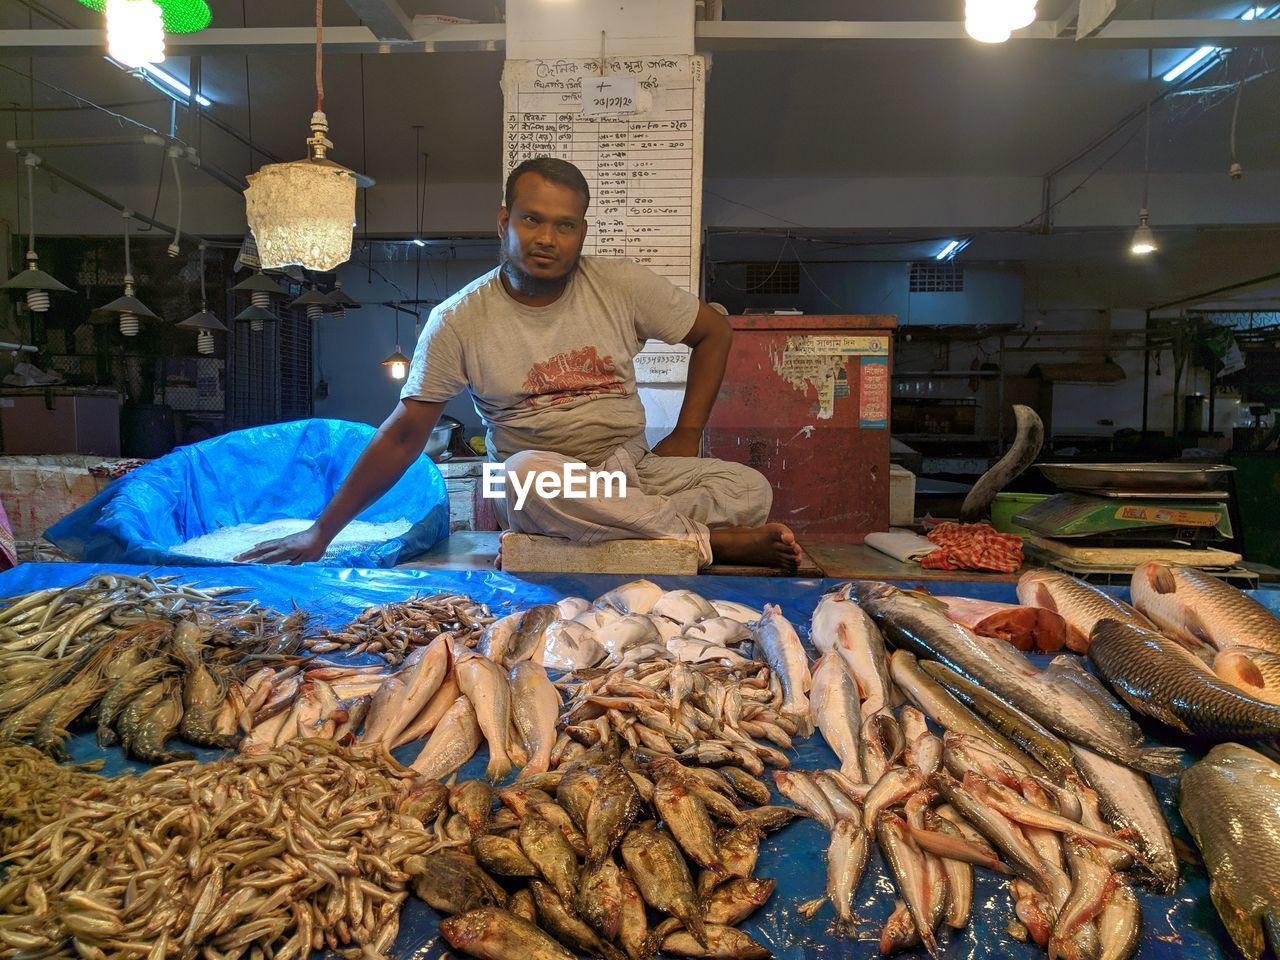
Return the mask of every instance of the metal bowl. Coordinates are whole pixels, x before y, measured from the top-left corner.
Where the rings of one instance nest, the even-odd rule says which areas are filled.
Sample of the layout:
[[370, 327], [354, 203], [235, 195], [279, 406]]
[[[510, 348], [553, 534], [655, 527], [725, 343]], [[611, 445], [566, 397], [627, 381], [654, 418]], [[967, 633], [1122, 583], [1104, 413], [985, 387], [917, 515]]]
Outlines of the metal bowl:
[[1155, 463], [1065, 463], [1037, 465], [1044, 476], [1060, 488], [1088, 491], [1109, 490], [1129, 490], [1146, 492], [1193, 491], [1211, 489], [1236, 469], [1232, 466], [1186, 462], [1159, 462]]
[[424, 450], [425, 455], [434, 460], [445, 459], [456, 431], [460, 430], [462, 426], [461, 422], [451, 417], [444, 416], [432, 430]]

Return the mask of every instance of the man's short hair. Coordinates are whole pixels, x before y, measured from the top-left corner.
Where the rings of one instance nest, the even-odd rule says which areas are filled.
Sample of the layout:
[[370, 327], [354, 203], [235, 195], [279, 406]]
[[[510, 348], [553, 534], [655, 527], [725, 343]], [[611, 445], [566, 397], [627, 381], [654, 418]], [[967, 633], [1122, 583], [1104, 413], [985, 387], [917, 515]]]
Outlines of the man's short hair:
[[579, 168], [570, 162], [554, 157], [542, 156], [525, 160], [513, 169], [506, 180], [504, 196], [504, 203], [509, 211], [513, 205], [515, 186], [518, 178], [527, 173], [534, 173], [549, 181], [570, 188], [584, 197], [584, 211], [589, 207], [590, 197], [589, 185]]

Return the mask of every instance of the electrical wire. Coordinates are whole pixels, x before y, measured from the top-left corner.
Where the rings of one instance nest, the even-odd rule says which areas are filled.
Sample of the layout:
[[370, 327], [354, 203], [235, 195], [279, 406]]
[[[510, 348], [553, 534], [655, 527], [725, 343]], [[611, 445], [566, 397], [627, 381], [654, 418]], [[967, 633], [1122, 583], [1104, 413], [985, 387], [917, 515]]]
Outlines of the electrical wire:
[[177, 196], [177, 215], [173, 239], [167, 250], [168, 256], [178, 256], [180, 242], [183, 211], [183, 192], [178, 161], [177, 149], [173, 148], [168, 153], [168, 157], [171, 163]]
[[316, 113], [322, 113], [324, 94], [322, 69], [323, 61], [323, 0], [316, 0], [316, 48], [315, 69], [316, 91]]
[[[1145, 139], [1142, 208], [1145, 212], [1148, 208], [1150, 173], [1151, 116], [1151, 98], [1147, 97], [1145, 112]], [[1153, 49], [1148, 46], [1147, 69], [1147, 82], [1149, 86], [1153, 76]], [[1154, 11], [1154, 0], [1152, 5]]]
[[0, 68], [22, 78], [26, 79], [31, 83], [40, 85], [72, 99], [87, 108], [95, 109], [111, 117], [121, 125], [129, 124], [151, 133], [164, 136], [160, 131], [128, 116], [114, 111], [86, 97], [81, 96], [47, 81], [35, 77], [33, 73], [25, 73], [0, 61]]

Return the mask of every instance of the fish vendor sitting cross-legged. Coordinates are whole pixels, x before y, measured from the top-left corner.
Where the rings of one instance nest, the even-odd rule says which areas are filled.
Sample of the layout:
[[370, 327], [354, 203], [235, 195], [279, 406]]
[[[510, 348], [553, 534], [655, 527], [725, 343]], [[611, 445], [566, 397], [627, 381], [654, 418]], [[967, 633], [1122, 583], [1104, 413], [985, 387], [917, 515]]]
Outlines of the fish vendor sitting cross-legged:
[[[564, 538], [585, 544], [623, 538], [692, 540], [698, 544], [702, 566], [715, 562], [797, 568], [800, 550], [790, 529], [767, 521], [773, 493], [764, 475], [742, 464], [698, 457], [702, 434], [721, 385], [733, 331], [720, 312], [633, 261], [580, 255], [588, 227], [589, 186], [577, 167], [560, 159], [542, 157], [523, 162], [510, 173], [498, 219], [503, 263], [434, 308], [418, 344], [401, 397], [329, 504], [308, 531], [258, 545], [237, 560], [296, 563], [317, 560], [342, 528], [392, 487], [421, 452], [446, 403], [467, 388], [487, 427], [487, 454], [505, 465], [505, 502], [498, 500], [500, 523], [510, 531]], [[636, 384], [634, 359], [648, 338], [691, 346], [685, 397], [673, 432], [650, 449], [645, 438], [645, 415]], [[623, 476], [626, 484], [596, 484], [594, 494], [577, 499], [556, 494], [570, 473], [584, 470]], [[532, 482], [552, 473], [558, 482]]]

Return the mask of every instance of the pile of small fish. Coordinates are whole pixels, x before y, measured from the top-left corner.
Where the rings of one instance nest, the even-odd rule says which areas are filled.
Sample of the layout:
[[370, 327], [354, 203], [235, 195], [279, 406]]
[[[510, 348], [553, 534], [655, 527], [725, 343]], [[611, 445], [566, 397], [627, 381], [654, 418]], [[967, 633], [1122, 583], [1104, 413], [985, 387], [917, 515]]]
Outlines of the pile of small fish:
[[316, 739], [250, 757], [234, 757], [202, 765], [190, 762], [155, 768], [139, 777], [106, 778], [66, 805], [63, 816], [39, 829], [1, 859], [7, 864], [0, 888], [0, 958], [47, 956], [91, 958], [241, 957], [305, 958], [312, 950], [358, 945], [363, 957], [380, 957], [398, 935], [400, 907], [408, 895], [412, 870], [443, 842], [421, 824], [436, 817], [447, 792], [367, 748], [346, 749]]
[[[813, 670], [813, 720], [841, 762], [839, 770], [776, 772], [778, 789], [832, 831], [828, 857], [828, 898], [836, 909], [839, 931], [853, 928], [852, 898], [876, 839], [902, 898], [880, 936], [884, 955], [921, 944], [933, 954], [942, 924], [957, 930], [967, 925], [972, 897], [972, 864], [1009, 876], [1016, 921], [1010, 935], [1033, 940], [1056, 956], [1124, 958], [1136, 950], [1142, 915], [1124, 870], [1167, 892], [1176, 884], [1178, 869], [1168, 828], [1147, 779], [1081, 744], [1090, 743], [1131, 764], [1162, 769], [1177, 757], [1142, 749], [1115, 716], [1090, 717], [1073, 709], [1067, 701], [1104, 704], [1105, 690], [1077, 679], [1065, 660], [1043, 673], [1002, 640], [983, 638], [950, 620], [935, 600], [876, 583], [856, 583], [826, 595], [815, 609], [810, 638], [823, 656]], [[901, 648], [888, 657], [885, 636]], [[1105, 713], [1127, 715], [1119, 705]], [[894, 713], [903, 696], [911, 702]]]
[[[465, 781], [451, 789], [441, 832], [458, 847], [425, 855], [413, 889], [446, 919], [439, 925], [444, 938], [459, 952], [489, 960], [570, 960], [579, 953], [608, 960], [647, 960], [657, 951], [676, 957], [719, 957], [758, 960], [771, 956], [769, 949], [735, 927], [771, 897], [776, 881], [752, 876], [763, 834], [786, 825], [803, 812], [770, 804], [767, 786], [738, 766], [692, 767], [670, 757], [647, 759], [612, 740], [547, 773], [539, 774], [497, 791], [482, 781]], [[650, 928], [647, 907], [666, 918]]]
[[334, 631], [324, 631], [308, 639], [307, 646], [312, 653], [323, 654], [340, 651], [352, 654], [366, 653], [380, 656], [390, 664], [400, 664], [415, 647], [427, 644], [442, 634], [448, 634], [459, 646], [472, 647], [483, 631], [496, 619], [487, 604], [482, 604], [463, 594], [436, 594], [425, 597], [418, 596], [366, 609], [348, 624]]
[[7, 851], [41, 827], [60, 818], [64, 799], [79, 797], [104, 779], [95, 772], [102, 769], [104, 761], [100, 759], [77, 765], [59, 765], [31, 746], [19, 745], [0, 746], [0, 853]]
[[102, 574], [77, 587], [40, 590], [11, 600], [0, 617], [0, 697], [0, 743], [26, 740], [56, 759], [68, 760], [64, 742], [75, 723], [95, 728], [102, 746], [120, 742], [131, 757], [150, 762], [164, 762], [191, 756], [165, 750], [165, 742], [174, 735], [194, 745], [224, 748], [234, 746], [234, 740], [214, 731], [215, 721], [225, 704], [229, 685], [260, 659], [289, 659], [305, 637], [306, 616], [297, 612], [285, 617], [251, 603], [217, 599], [224, 590], [202, 590], [161, 579]]
[[553, 604], [543, 604], [502, 618], [485, 631], [476, 645], [478, 651], [507, 668], [521, 661], [532, 660], [553, 669], [572, 671], [604, 665], [625, 665], [656, 659], [693, 663], [714, 662], [738, 663], [749, 657], [735, 647], [751, 639], [751, 626], [761, 619], [762, 611], [729, 601], [709, 600], [688, 589], [665, 591], [658, 585], [642, 579], [623, 584], [593, 601], [569, 596]]

